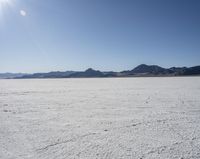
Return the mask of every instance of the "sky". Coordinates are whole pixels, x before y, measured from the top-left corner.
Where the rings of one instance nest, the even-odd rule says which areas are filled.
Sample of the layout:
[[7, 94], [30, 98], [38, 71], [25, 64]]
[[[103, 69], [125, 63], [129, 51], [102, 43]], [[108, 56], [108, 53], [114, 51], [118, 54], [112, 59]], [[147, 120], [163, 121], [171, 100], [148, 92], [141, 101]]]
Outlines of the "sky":
[[98, 70], [107, 71], [111, 70], [116, 71], [129, 70], [140, 64], [155, 64], [163, 67], [182, 66], [191, 66], [200, 65], [200, 0], [0, 0], [0, 72], [22, 72], [26, 73], [73, 70], [78, 71], [85, 70], [90, 67]]

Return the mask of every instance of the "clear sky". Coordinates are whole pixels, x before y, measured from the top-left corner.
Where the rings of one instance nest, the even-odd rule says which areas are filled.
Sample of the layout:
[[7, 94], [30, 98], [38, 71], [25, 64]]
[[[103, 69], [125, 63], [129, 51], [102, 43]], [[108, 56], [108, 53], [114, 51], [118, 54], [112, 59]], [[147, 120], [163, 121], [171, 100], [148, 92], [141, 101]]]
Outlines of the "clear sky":
[[165, 67], [178, 66], [189, 66], [200, 65], [200, 0], [0, 0], [0, 72], [40, 72], [72, 70], [84, 70], [90, 67], [104, 71], [109, 70], [120, 71], [133, 68], [140, 63], [155, 64]]

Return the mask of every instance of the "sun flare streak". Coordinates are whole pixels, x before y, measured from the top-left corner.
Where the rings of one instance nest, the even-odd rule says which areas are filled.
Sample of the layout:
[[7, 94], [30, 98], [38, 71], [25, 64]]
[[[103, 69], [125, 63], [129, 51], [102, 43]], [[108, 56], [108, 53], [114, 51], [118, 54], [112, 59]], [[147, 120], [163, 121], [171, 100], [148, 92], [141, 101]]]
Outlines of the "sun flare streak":
[[0, 5], [1, 7], [5, 5], [8, 5], [12, 2], [9, 0], [0, 0]]
[[3, 16], [5, 13], [4, 13], [8, 7], [12, 7], [13, 3], [12, 4], [13, 0], [0, 0], [0, 22], [2, 20]]

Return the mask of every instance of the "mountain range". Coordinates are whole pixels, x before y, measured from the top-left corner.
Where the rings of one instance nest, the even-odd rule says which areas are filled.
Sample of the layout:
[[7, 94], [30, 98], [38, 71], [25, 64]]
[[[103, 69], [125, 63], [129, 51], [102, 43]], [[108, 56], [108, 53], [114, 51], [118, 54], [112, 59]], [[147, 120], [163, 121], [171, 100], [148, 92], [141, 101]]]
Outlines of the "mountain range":
[[21, 73], [0, 73], [0, 79], [9, 79], [21, 77], [29, 74]]
[[142, 77], [161, 76], [193, 76], [200, 75], [200, 66], [188, 67], [177, 67], [165, 68], [155, 65], [150, 65], [142, 64], [138, 66], [131, 70], [124, 71], [120, 72], [114, 72], [112, 71], [108, 72], [104, 72], [90, 68], [84, 71], [72, 71], [58, 72], [60, 71], [54, 72], [43, 73], [25, 74], [14, 74], [10, 73], [0, 74], [0, 78], [7, 78], [11, 79], [16, 78], [14, 79], [33, 78], [81, 78], [100, 77]]

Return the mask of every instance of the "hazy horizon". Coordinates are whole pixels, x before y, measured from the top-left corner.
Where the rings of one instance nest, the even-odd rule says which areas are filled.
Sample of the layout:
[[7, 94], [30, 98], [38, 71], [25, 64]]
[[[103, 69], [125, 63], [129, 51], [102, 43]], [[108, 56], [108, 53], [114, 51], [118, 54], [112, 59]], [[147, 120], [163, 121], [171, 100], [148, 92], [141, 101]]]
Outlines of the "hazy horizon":
[[167, 68], [175, 66], [180, 67], [184, 66], [189, 67], [199, 65], [200, 53], [200, 1], [196, 0], [170, 0], [166, 1], [156, 0], [127, 0], [123, 1], [119, 0], [87, 0], [83, 1], [79, 0], [47, 0], [43, 1], [35, 0], [0, 0], [0, 73], [11, 72], [33, 73], [38, 72], [63, 71], [71, 70], [78, 71], [82, 71], [88, 68], [105, 71], [115, 71], [130, 70], [140, 64], [158, 65]]
[[[112, 71], [116, 72], [129, 71], [140, 65], [143, 65], [141, 64], [140, 64], [136, 66], [131, 68], [120, 70], [107, 70], [109, 69], [105, 70], [102, 70], [90, 67], [80, 70], [74, 70], [70, 69], [66, 70], [52, 70], [46, 71], [30, 72], [0, 72], [0, 74], [12, 73], [13, 74], [27, 74], [42, 73], [57, 72], [61, 72], [70, 71], [79, 72], [86, 71], [88, 69], [99, 70], [97, 71], [106, 72]], [[159, 65], [153, 64], [151, 65], [154, 65], [159, 66], [166, 69], [169, 69], [173, 67], [189, 67], [187, 68], [192, 67], [194, 66], [179, 66], [163, 67]], [[200, 65], [194, 65], [196, 66], [200, 66]], [[149, 64], [144, 64], [147, 65]], [[150, 64], [149, 66], [151, 66]]]

